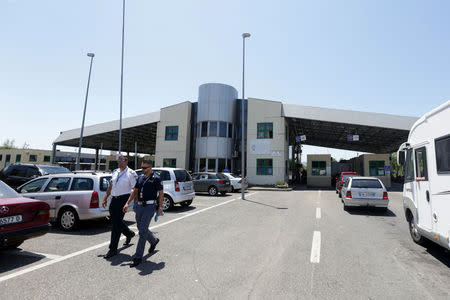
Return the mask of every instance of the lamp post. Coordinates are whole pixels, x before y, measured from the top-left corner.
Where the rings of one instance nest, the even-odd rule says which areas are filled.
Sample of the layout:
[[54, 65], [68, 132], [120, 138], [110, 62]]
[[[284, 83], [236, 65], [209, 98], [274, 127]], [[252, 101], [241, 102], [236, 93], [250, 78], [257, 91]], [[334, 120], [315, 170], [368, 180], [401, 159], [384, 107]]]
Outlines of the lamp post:
[[246, 181], [245, 176], [245, 159], [244, 154], [245, 154], [244, 131], [244, 123], [245, 117], [244, 110], [245, 88], [245, 39], [251, 36], [250, 33], [244, 33], [242, 34], [243, 42], [243, 58], [242, 81], [242, 89], [241, 112], [241, 165], [242, 180], [241, 195], [241, 199], [244, 200], [245, 198], [245, 185]]
[[120, 98], [120, 118], [119, 139], [119, 145], [118, 150], [119, 154], [121, 153], [122, 139], [122, 115], [123, 85], [123, 71], [124, 51], [124, 38], [125, 18], [125, 0], [123, 0], [123, 4], [122, 25], [122, 42], [121, 63], [121, 77]]
[[76, 170], [80, 170], [80, 160], [82, 143], [84, 128], [85, 117], [87, 104], [88, 96], [90, 81], [93, 59], [95, 55], [94, 53], [88, 53], [87, 56], [91, 58], [88, 78], [86, 94], [84, 108], [83, 116], [82, 121], [80, 137], [79, 142], [79, 146], [78, 150], [76, 166]]

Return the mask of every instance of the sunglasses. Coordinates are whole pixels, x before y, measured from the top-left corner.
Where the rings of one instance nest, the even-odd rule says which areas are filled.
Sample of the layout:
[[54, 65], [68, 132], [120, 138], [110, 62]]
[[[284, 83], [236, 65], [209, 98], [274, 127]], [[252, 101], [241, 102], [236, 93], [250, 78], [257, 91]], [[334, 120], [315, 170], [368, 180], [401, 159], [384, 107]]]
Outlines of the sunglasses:
[[151, 167], [141, 167], [142, 171], [143, 170], [150, 168]]

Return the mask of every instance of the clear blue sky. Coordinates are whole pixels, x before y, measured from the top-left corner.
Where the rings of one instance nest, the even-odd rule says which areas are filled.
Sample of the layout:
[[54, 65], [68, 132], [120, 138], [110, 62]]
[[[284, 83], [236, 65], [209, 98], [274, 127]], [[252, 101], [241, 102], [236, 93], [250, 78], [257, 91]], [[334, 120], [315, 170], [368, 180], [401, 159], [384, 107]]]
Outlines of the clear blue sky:
[[[450, 1], [383, 0], [371, 1], [260, 1], [161, 1], [127, 0], [124, 94], [124, 117], [158, 110], [162, 107], [187, 100], [196, 102], [200, 83], [215, 82], [230, 84], [241, 92], [241, 32], [250, 32], [252, 36], [247, 43], [246, 96], [281, 101], [286, 103], [419, 116], [450, 99]], [[61, 131], [80, 127], [89, 65], [88, 52], [95, 52], [86, 120], [86, 125], [118, 119], [119, 112], [121, 34], [121, 0], [79, 0], [75, 1], [47, 0], [0, 0], [0, 102], [1, 106], [0, 143], [7, 139], [14, 139], [19, 147], [26, 141], [32, 148], [51, 149], [52, 142]]]

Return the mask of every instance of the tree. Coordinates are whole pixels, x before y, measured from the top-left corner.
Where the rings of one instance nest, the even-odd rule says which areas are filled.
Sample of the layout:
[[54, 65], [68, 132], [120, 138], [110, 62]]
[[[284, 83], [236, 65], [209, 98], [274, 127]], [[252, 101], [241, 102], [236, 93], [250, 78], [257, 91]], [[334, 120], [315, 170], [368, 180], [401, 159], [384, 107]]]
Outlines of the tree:
[[13, 149], [18, 148], [15, 145], [15, 141], [14, 139], [10, 140], [11, 139], [6, 139], [6, 140], [2, 145], [1, 147], [0, 145], [0, 149]]
[[30, 144], [29, 144], [26, 142], [25, 142], [22, 148], [23, 149], [30, 149]]
[[403, 171], [402, 167], [397, 164], [397, 152], [396, 154], [395, 152], [391, 154], [391, 173], [395, 174], [399, 174], [399, 176], [401, 176], [403, 175]]

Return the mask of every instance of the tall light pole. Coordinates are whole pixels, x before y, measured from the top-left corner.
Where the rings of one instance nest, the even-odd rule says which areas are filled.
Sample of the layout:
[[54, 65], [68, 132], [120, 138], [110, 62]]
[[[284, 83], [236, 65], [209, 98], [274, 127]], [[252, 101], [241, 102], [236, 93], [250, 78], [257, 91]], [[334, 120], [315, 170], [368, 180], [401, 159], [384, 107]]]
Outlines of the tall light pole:
[[245, 198], [245, 186], [244, 186], [247, 180], [245, 178], [245, 160], [244, 153], [245, 155], [244, 130], [244, 123], [245, 117], [244, 110], [245, 88], [245, 39], [251, 36], [250, 33], [244, 33], [242, 34], [243, 42], [243, 59], [242, 82], [242, 89], [241, 112], [241, 125], [242, 129], [241, 134], [241, 166], [242, 180], [241, 197], [243, 201]]
[[123, 71], [124, 51], [124, 38], [125, 18], [125, 0], [123, 0], [123, 4], [122, 25], [122, 40], [121, 69], [121, 77], [120, 98], [120, 118], [119, 139], [119, 146], [118, 150], [119, 154], [121, 153], [122, 139], [122, 110], [123, 90]]
[[80, 137], [79, 141], [79, 145], [77, 157], [76, 166], [76, 170], [80, 170], [80, 160], [82, 143], [84, 128], [85, 117], [87, 104], [90, 81], [93, 59], [95, 55], [94, 53], [88, 53], [87, 56], [91, 58], [88, 78], [86, 94], [85, 99], [84, 109], [82, 121]]

